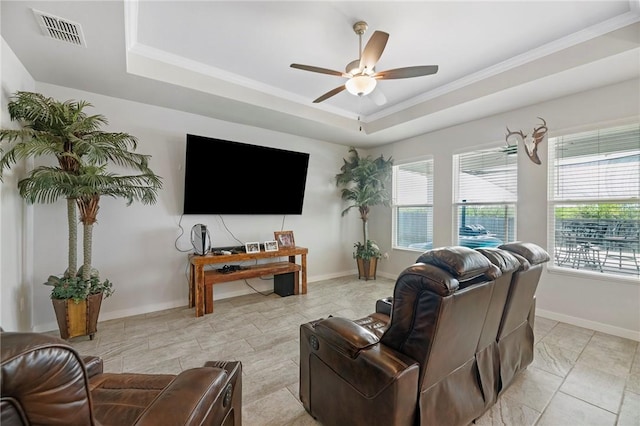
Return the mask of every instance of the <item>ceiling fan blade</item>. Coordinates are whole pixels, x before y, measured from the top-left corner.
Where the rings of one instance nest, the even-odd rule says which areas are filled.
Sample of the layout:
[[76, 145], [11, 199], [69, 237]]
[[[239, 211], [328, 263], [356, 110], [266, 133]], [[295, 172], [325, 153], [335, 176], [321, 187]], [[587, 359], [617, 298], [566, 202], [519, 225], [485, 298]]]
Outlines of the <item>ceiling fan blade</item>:
[[368, 95], [367, 96], [375, 105], [380, 106], [384, 105], [387, 101], [386, 97], [379, 87], [377, 87]]
[[367, 43], [362, 53], [360, 60], [360, 65], [359, 67], [362, 72], [365, 68], [373, 71], [373, 69], [380, 58], [388, 41], [389, 35], [388, 33], [380, 31], [375, 31]]
[[349, 76], [342, 72], [314, 66], [298, 64], [294, 63], [289, 66], [290, 67], [303, 70], [320, 73], [332, 75], [341, 76], [349, 78]]
[[438, 69], [438, 65], [431, 65], [429, 66], [416, 66], [410, 67], [400, 68], [378, 72], [373, 75], [374, 78], [379, 79], [396, 79], [417, 77], [422, 76], [429, 75], [437, 73]]
[[344, 90], [345, 90], [345, 85], [342, 85], [328, 92], [314, 100], [313, 103], [319, 103], [339, 93]]

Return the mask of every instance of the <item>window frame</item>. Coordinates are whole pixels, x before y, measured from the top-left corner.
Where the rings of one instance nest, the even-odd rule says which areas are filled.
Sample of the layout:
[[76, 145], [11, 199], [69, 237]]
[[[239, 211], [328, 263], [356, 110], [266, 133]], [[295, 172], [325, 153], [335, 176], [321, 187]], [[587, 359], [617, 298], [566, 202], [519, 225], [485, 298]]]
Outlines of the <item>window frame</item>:
[[[468, 147], [464, 150], [454, 153], [451, 158], [452, 164], [453, 181], [452, 196], [452, 241], [458, 245], [465, 245], [483, 247], [494, 247], [500, 244], [508, 242], [505, 239], [516, 241], [517, 237], [517, 212], [518, 194], [517, 190], [518, 170], [518, 146], [505, 146], [504, 143], [494, 142], [493, 143], [472, 147]], [[511, 179], [513, 190], [512, 192], [515, 196], [510, 199], [503, 198], [503, 199], [476, 201], [467, 202], [460, 194], [462, 192], [461, 183], [461, 172], [460, 168], [461, 158], [466, 155], [482, 155], [482, 153], [490, 153], [494, 151], [498, 154], [503, 154], [505, 158], [504, 163], [505, 167], [514, 167], [513, 175], [515, 179]], [[493, 234], [494, 239], [487, 237], [486, 241], [480, 242], [468, 241], [462, 244], [460, 240], [460, 234], [463, 223], [461, 210], [468, 207], [477, 208], [489, 207], [491, 206], [502, 206], [509, 211], [512, 220], [512, 224], [506, 232], [506, 236], [501, 239], [499, 239], [493, 230], [489, 230], [489, 234]], [[514, 155], [513, 159], [509, 161], [509, 155]], [[475, 170], [483, 170], [479, 168]], [[507, 223], [511, 220], [507, 219]]]
[[[640, 196], [634, 197], [612, 197], [608, 196], [598, 197], [589, 196], [568, 198], [556, 195], [556, 188], [558, 176], [557, 170], [560, 165], [555, 162], [559, 158], [564, 159], [579, 158], [577, 157], [560, 157], [556, 155], [558, 143], [565, 143], [564, 138], [576, 141], [580, 140], [579, 136], [593, 133], [613, 131], [627, 127], [636, 129], [639, 136], [638, 150], [635, 155], [640, 154], [640, 122], [631, 121], [604, 125], [593, 128], [569, 132], [548, 138], [548, 163], [547, 172], [548, 182], [547, 245], [551, 258], [546, 268], [551, 272], [577, 276], [589, 276], [625, 282], [633, 282], [639, 284], [640, 271], [628, 273], [615, 273], [615, 268], [607, 268], [607, 254], [603, 262], [601, 254], [597, 252], [598, 262], [602, 263], [600, 267], [591, 269], [586, 267], [580, 268], [580, 259], [576, 269], [560, 259], [568, 249], [558, 240], [563, 240], [562, 231], [558, 227], [563, 224], [563, 220], [556, 215], [558, 208], [571, 207], [578, 209], [593, 205], [600, 213], [600, 206], [604, 204], [618, 205], [622, 207], [640, 203]], [[602, 150], [598, 149], [592, 162], [602, 161], [609, 154], [624, 151], [610, 150]], [[599, 216], [591, 219], [592, 222], [604, 227], [612, 218]], [[635, 226], [640, 228], [640, 214], [635, 219], [631, 218], [631, 222], [635, 221]], [[635, 252], [635, 261], [640, 264], [640, 252]], [[577, 222], [587, 220], [578, 217]], [[597, 169], [600, 174], [600, 167], [599, 163]], [[583, 139], [588, 139], [587, 135]], [[561, 150], [565, 147], [561, 146]]]
[[[398, 237], [399, 227], [398, 223], [399, 217], [399, 210], [405, 208], [423, 208], [427, 210], [427, 215], [429, 215], [428, 211], [430, 210], [430, 217], [433, 218], [433, 210], [434, 206], [433, 197], [435, 173], [433, 173], [434, 169], [434, 155], [428, 155], [418, 158], [403, 162], [396, 162], [393, 167], [392, 178], [392, 195], [391, 199], [392, 219], [392, 230], [391, 241], [392, 249], [397, 250], [403, 250], [420, 252], [424, 252], [425, 248], [415, 248], [398, 244]], [[402, 204], [397, 202], [398, 198], [397, 192], [399, 183], [398, 178], [398, 170], [403, 167], [422, 164], [430, 168], [431, 172], [428, 176], [431, 180], [431, 194], [426, 194], [427, 203], [410, 203]], [[433, 239], [433, 219], [425, 227], [426, 237], [431, 236], [431, 244]], [[429, 197], [432, 202], [429, 203]], [[424, 243], [429, 243], [429, 240]]]

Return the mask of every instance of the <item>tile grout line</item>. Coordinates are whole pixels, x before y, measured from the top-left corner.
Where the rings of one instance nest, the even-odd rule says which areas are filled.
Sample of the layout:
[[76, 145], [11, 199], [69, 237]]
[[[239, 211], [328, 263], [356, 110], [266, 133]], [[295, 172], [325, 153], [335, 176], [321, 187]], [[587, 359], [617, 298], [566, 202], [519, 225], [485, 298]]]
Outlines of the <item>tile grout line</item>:
[[[569, 396], [574, 397], [565, 393], [560, 391], [561, 388], [572, 371], [580, 358], [580, 357], [595, 334], [593, 333], [582, 349], [576, 358], [576, 360], [571, 367], [564, 376], [561, 383], [553, 393], [547, 404], [546, 404], [544, 408], [541, 412], [540, 415], [534, 424], [536, 426], [558, 393], [562, 393]], [[558, 326], [562, 322], [557, 322], [547, 334], [550, 334], [552, 330]], [[578, 399], [580, 398], [575, 398]], [[592, 405], [594, 404], [589, 404]]]

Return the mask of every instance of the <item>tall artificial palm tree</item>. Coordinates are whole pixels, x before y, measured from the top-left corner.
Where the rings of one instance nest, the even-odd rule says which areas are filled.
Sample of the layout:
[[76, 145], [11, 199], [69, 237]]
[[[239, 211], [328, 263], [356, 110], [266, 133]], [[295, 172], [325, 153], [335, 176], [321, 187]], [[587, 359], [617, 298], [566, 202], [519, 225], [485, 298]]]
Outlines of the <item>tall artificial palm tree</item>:
[[[106, 195], [126, 198], [130, 202], [137, 200], [146, 203], [154, 203], [156, 193], [161, 187], [161, 180], [148, 167], [149, 156], [136, 153], [137, 139], [126, 133], [101, 131], [101, 126], [109, 123], [103, 115], [87, 115], [84, 109], [93, 105], [85, 101], [68, 100], [61, 102], [38, 93], [20, 91], [13, 95], [8, 106], [11, 120], [19, 122], [21, 129], [0, 129], [0, 142], [5, 142], [0, 161], [0, 180], [4, 171], [19, 161], [28, 158], [54, 156], [59, 164], [55, 167], [41, 166], [34, 169], [18, 185], [21, 196], [31, 203], [39, 202], [50, 203], [66, 197], [69, 234], [68, 266], [64, 277], [75, 277], [77, 272], [77, 216], [76, 203], [81, 211], [81, 221], [87, 228], [83, 239], [84, 257], [83, 278], [89, 278], [91, 261], [91, 231], [97, 212], [99, 196]], [[136, 176], [119, 176], [106, 172], [106, 167], [111, 164], [133, 169], [142, 173]]]
[[342, 217], [353, 208], [358, 208], [362, 222], [363, 232], [363, 244], [355, 244], [358, 249], [356, 255], [362, 255], [366, 257], [372, 254], [368, 231], [368, 220], [371, 207], [377, 205], [389, 206], [389, 196], [385, 184], [392, 174], [393, 158], [384, 159], [382, 155], [376, 158], [369, 157], [361, 157], [355, 148], [351, 147], [349, 151], [350, 157], [345, 160], [340, 173], [335, 176], [337, 186], [341, 188], [341, 198], [350, 203], [342, 212]]
[[80, 212], [80, 221], [83, 225], [83, 254], [82, 279], [87, 282], [94, 271], [92, 267], [92, 238], [93, 226], [96, 222], [99, 208], [99, 203], [101, 196], [108, 196], [116, 198], [125, 198], [128, 206], [134, 201], [138, 201], [144, 204], [154, 204], [156, 200], [157, 190], [162, 187], [160, 178], [151, 172], [135, 175], [120, 176], [106, 171], [106, 166], [88, 166], [81, 169], [82, 173], [72, 177], [73, 192]]
[[[0, 178], [2, 178], [4, 171], [22, 159], [33, 157], [54, 156], [58, 161], [58, 172], [71, 174], [78, 173], [79, 162], [75, 147], [76, 140], [84, 140], [85, 135], [96, 131], [104, 121], [100, 116], [87, 116], [82, 110], [90, 104], [83, 102], [75, 102], [69, 101], [62, 103], [37, 93], [27, 92], [17, 92], [8, 104], [11, 121], [17, 121], [22, 125], [22, 129], [0, 129], [0, 141], [5, 141], [9, 147], [0, 159]], [[67, 209], [69, 236], [68, 241], [68, 267], [64, 275], [74, 276], [77, 268], [77, 217], [74, 199], [67, 198]], [[45, 197], [48, 203], [66, 195], [56, 190]], [[31, 196], [21, 192], [23, 197], [32, 202], [41, 201], [38, 195]]]

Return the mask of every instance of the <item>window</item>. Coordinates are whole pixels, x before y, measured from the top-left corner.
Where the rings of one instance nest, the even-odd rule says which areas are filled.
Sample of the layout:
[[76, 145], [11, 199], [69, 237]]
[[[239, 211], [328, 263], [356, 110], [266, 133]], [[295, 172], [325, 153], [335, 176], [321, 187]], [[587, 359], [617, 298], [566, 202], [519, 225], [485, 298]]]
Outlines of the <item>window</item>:
[[457, 244], [471, 248], [488, 247], [496, 247], [503, 243], [515, 240], [515, 213], [517, 198], [517, 146], [478, 150], [454, 155], [455, 190], [454, 194], [455, 211], [457, 218], [458, 239]]
[[640, 125], [634, 124], [549, 139], [549, 207], [549, 240], [555, 266], [637, 278], [640, 274]]
[[423, 161], [393, 166], [393, 175], [392, 207], [393, 213], [393, 247], [413, 249], [422, 251], [432, 248], [433, 234], [433, 158]]

